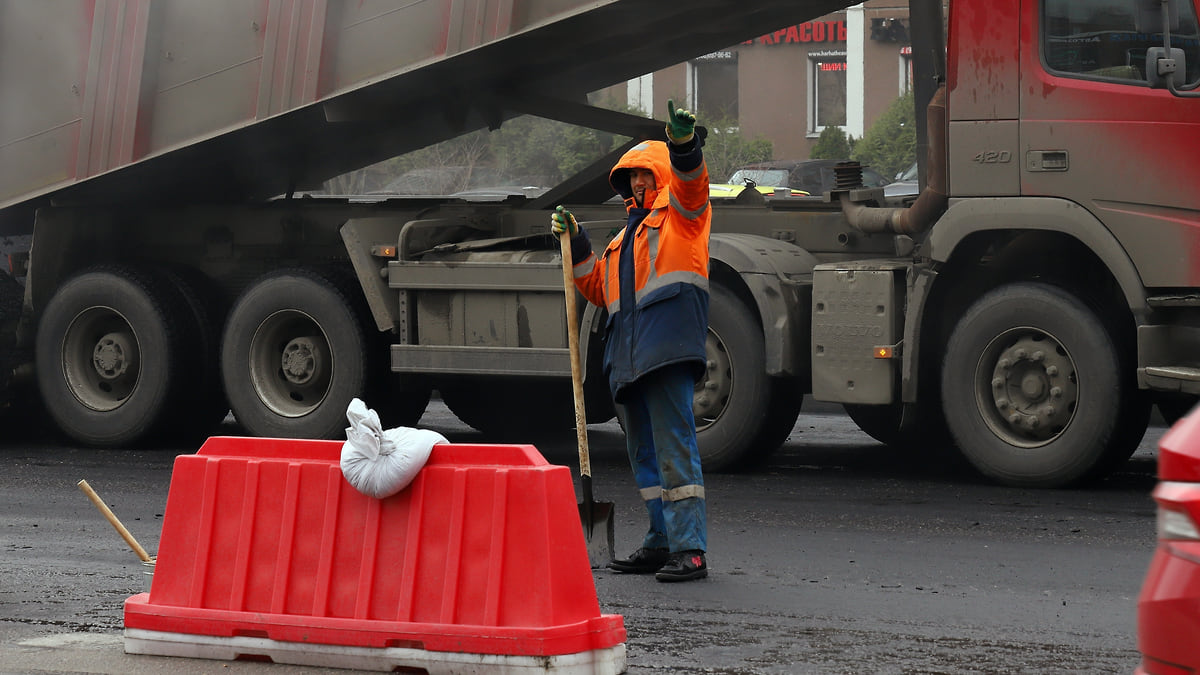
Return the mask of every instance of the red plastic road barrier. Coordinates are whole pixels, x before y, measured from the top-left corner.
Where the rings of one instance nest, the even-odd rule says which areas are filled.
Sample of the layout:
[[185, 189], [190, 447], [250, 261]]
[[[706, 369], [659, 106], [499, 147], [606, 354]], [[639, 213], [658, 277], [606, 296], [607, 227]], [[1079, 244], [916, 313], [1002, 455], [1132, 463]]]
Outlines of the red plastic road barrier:
[[558, 662], [574, 672], [623, 672], [625, 631], [621, 615], [601, 615], [568, 467], [549, 465], [532, 445], [436, 445], [425, 467], [405, 491], [381, 501], [361, 494], [346, 482], [339, 468], [341, 441], [214, 437], [195, 454], [176, 458], [151, 590], [125, 600], [126, 652], [223, 658], [264, 654], [283, 662], [331, 665], [330, 657], [357, 655], [341, 667], [414, 665], [430, 669], [431, 662], [455, 663], [450, 653], [474, 655], [472, 663], [522, 667], [528, 657], [538, 673]]

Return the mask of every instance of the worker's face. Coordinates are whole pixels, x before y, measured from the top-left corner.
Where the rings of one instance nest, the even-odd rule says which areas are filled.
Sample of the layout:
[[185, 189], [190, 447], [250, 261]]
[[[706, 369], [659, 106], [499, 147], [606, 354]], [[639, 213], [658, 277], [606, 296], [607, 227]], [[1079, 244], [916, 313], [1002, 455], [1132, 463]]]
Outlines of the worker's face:
[[636, 205], [640, 207], [645, 207], [644, 200], [647, 190], [656, 190], [656, 183], [653, 171], [647, 168], [632, 168], [630, 171], [630, 177], [631, 185]]

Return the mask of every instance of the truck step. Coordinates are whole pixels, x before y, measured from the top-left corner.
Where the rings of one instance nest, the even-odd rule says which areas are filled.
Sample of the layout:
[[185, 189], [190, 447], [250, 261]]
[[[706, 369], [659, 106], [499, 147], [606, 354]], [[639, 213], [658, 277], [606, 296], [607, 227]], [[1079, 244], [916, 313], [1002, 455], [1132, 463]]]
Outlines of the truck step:
[[1144, 376], [1145, 383], [1152, 389], [1160, 391], [1177, 392], [1184, 394], [1200, 394], [1200, 368], [1185, 366], [1149, 366], [1139, 370]]
[[1147, 376], [1195, 382], [1200, 382], [1200, 368], [1179, 366], [1150, 366], [1145, 368], [1145, 372]]
[[1152, 307], [1200, 307], [1200, 294], [1192, 293], [1179, 293], [1175, 294], [1151, 296], [1147, 298], [1147, 304]]

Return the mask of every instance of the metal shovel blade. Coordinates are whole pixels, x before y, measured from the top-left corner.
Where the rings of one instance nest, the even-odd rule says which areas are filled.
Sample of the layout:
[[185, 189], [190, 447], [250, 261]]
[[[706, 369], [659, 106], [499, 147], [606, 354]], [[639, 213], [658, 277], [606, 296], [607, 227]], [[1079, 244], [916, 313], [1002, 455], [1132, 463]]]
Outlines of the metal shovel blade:
[[584, 495], [584, 499], [578, 506], [587, 546], [589, 562], [592, 569], [603, 568], [614, 559], [614, 548], [615, 528], [613, 516], [615, 505], [611, 502], [597, 502], [592, 498], [591, 475], [583, 475], [581, 480]]

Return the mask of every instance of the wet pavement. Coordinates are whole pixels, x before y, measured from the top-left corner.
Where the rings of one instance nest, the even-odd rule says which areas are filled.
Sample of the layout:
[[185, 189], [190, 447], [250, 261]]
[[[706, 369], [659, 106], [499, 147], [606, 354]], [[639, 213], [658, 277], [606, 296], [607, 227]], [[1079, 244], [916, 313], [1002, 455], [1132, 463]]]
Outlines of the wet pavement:
[[[991, 485], [953, 465], [896, 453], [872, 441], [832, 407], [808, 406], [785, 444], [765, 466], [747, 473], [706, 475], [710, 522], [709, 579], [678, 585], [596, 569], [594, 579], [602, 611], [624, 616], [629, 673], [1129, 673], [1136, 667], [1136, 598], [1154, 547], [1154, 444], [1163, 428], [1152, 428], [1140, 451], [1121, 470], [1095, 486], [1077, 490], [1021, 490]], [[142, 565], [75, 484], [86, 478], [147, 551], [156, 551], [173, 457], [194, 447], [132, 451], [90, 450], [53, 444], [27, 437], [0, 443], [0, 667], [0, 673], [296, 673], [333, 672], [313, 667], [125, 655], [122, 650], [122, 601], [143, 589]], [[615, 421], [589, 427], [596, 499], [616, 503], [617, 554], [622, 556], [637, 547], [645, 522]], [[435, 401], [420, 423], [458, 442], [487, 442]], [[576, 466], [576, 447], [573, 435], [536, 444], [551, 463]], [[238, 434], [232, 419], [222, 433]]]

